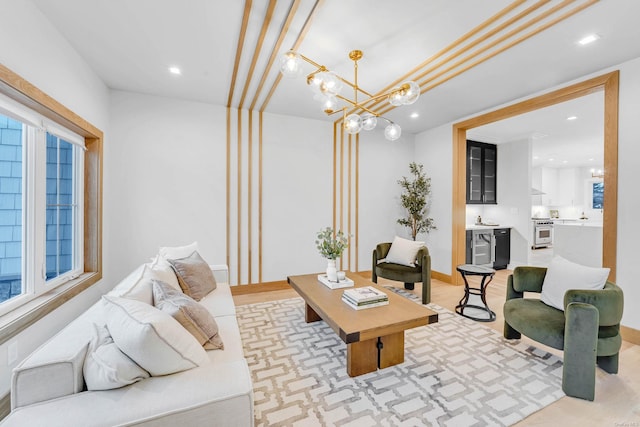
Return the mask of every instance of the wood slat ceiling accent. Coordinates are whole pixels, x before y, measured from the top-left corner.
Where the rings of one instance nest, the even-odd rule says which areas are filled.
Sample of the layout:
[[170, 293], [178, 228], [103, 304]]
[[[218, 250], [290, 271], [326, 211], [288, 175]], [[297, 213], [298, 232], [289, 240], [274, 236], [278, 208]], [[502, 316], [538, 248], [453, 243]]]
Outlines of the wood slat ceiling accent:
[[[548, 4], [550, 0], [541, 0], [491, 29], [486, 33], [481, 33], [498, 22], [525, 2], [518, 0], [508, 6], [464, 35], [405, 75], [374, 95], [378, 95], [411, 78], [418, 80], [422, 94], [438, 86], [507, 50], [596, 3], [601, 0], [587, 0], [564, 13], [559, 13], [570, 7], [577, 0], [566, 0], [546, 10], [540, 10], [542, 6]], [[383, 98], [365, 105], [370, 109], [382, 115], [396, 108], [385, 103]], [[496, 39], [485, 45], [483, 43], [507, 30], [513, 25], [527, 17], [532, 18], [516, 28], [508, 31]], [[427, 67], [440, 57], [449, 52], [454, 52], [439, 62]], [[468, 51], [472, 53], [457, 61], [453, 62], [456, 58]], [[540, 25], [529, 32], [518, 37], [521, 33], [537, 24]], [[354, 108], [346, 114], [359, 111]], [[546, 19], [552, 20], [542, 23]], [[487, 52], [486, 56], [480, 56]]]

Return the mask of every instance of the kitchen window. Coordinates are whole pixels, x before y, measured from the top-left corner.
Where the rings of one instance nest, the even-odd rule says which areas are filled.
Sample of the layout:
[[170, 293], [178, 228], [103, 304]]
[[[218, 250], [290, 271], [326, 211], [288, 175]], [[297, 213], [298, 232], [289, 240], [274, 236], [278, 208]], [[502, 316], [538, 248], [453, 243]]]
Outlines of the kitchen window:
[[7, 97], [1, 95], [0, 100], [0, 314], [5, 313], [79, 276], [82, 272], [83, 246], [83, 216], [82, 212], [84, 189], [84, 138], [69, 130], [54, 123]]

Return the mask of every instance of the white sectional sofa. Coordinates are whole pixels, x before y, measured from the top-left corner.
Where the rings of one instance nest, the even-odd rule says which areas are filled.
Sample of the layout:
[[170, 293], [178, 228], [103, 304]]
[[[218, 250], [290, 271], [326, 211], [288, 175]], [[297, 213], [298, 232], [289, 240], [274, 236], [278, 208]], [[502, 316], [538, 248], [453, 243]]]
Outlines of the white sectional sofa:
[[[105, 324], [105, 300], [100, 300], [17, 366], [13, 373], [11, 394], [12, 412], [0, 423], [2, 427], [48, 426], [173, 426], [254, 426], [253, 397], [251, 376], [245, 359], [235, 309], [228, 282], [228, 270], [226, 266], [211, 266], [218, 286], [199, 302], [214, 316], [225, 348], [205, 351], [209, 361], [195, 368], [163, 376], [153, 376], [123, 387], [107, 390], [87, 391], [83, 375], [83, 365], [92, 333], [93, 324]], [[121, 296], [128, 291], [122, 282], [107, 295]], [[140, 266], [132, 275], [139, 274]]]

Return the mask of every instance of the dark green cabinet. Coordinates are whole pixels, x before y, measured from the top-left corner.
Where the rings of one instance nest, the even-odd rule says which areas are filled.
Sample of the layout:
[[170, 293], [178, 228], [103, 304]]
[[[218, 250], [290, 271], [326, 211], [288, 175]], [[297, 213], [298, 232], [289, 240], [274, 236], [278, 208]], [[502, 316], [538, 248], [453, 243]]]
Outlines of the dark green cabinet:
[[466, 204], [497, 204], [496, 190], [497, 172], [497, 145], [467, 140], [467, 155]]

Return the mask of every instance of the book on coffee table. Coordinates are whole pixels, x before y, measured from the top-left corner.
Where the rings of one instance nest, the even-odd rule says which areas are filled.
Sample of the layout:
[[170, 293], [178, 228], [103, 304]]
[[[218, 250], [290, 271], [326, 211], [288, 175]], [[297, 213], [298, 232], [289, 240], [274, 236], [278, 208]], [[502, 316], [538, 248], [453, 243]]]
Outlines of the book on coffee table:
[[360, 310], [365, 309], [388, 305], [389, 303], [388, 299], [382, 300], [363, 302], [365, 303], [354, 303], [343, 294], [342, 301], [350, 307], [356, 310]]
[[387, 294], [371, 286], [365, 286], [346, 290], [343, 292], [343, 296], [348, 298], [355, 303], [374, 302], [388, 300]]

